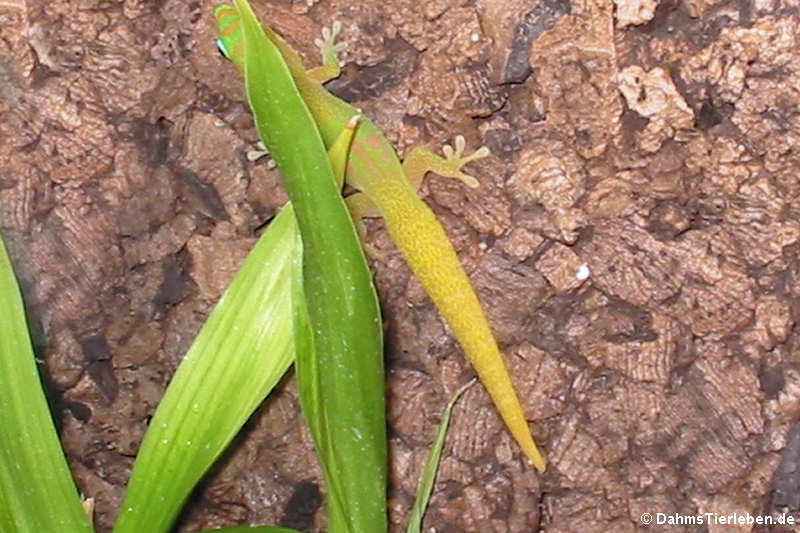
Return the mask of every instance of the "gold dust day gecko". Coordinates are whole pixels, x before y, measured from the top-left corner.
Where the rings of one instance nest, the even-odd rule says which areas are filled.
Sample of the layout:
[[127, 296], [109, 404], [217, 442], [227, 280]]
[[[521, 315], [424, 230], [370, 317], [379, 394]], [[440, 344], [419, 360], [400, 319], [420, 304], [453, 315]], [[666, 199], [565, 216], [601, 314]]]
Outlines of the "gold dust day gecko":
[[[445, 158], [440, 157], [423, 148], [414, 148], [402, 163], [380, 130], [367, 117], [362, 117], [351, 146], [344, 180], [359, 192], [346, 199], [354, 216], [383, 217], [390, 235], [462, 346], [510, 432], [534, 466], [542, 472], [545, 468], [545, 462], [532, 437], [517, 395], [481, 304], [444, 230], [427, 204], [420, 199], [416, 191], [426, 173], [432, 171], [442, 176], [458, 179], [471, 187], [478, 186], [477, 180], [461, 171], [461, 167], [471, 161], [488, 155], [488, 149], [482, 148], [468, 156], [463, 156], [464, 142], [462, 137], [456, 138], [455, 149], [445, 145]], [[298, 53], [281, 37], [265, 24], [263, 29], [282, 54], [300, 93], [310, 110], [327, 147], [333, 144], [350, 119], [360, 111], [328, 92], [321, 84], [341, 74], [335, 38], [340, 26], [335, 23], [332, 29], [323, 31], [324, 39], [317, 42], [322, 51], [323, 66], [307, 71]], [[241, 66], [243, 46], [237, 13], [231, 5], [220, 5], [215, 11], [221, 38], [218, 44], [225, 55]]]

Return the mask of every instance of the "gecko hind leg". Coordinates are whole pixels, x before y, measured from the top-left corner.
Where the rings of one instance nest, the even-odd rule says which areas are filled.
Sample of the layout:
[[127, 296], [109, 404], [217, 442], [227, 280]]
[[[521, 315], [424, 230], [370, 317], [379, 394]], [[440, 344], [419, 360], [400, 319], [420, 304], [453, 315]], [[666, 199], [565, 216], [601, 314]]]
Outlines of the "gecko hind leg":
[[483, 146], [468, 156], [463, 155], [466, 144], [464, 137], [459, 135], [455, 139], [454, 146], [447, 145], [443, 146], [444, 157], [438, 156], [426, 148], [420, 147], [414, 148], [403, 161], [403, 170], [410, 184], [416, 189], [420, 187], [425, 174], [430, 171], [445, 177], [459, 180], [470, 188], [476, 188], [479, 184], [478, 180], [472, 176], [463, 172], [461, 168], [469, 162], [486, 157], [490, 154], [489, 148]]
[[262, 141], [258, 141], [256, 145], [256, 149], [247, 151], [246, 155], [247, 161], [254, 162], [263, 157], [269, 155], [269, 152], [266, 147]]
[[313, 80], [321, 84], [336, 78], [341, 74], [341, 66], [338, 55], [346, 49], [346, 44], [341, 42], [337, 44], [336, 39], [341, 31], [342, 26], [340, 21], [335, 21], [330, 28], [324, 27], [322, 30], [322, 39], [315, 39], [314, 43], [320, 50], [322, 58], [322, 65], [308, 70], [307, 75]]

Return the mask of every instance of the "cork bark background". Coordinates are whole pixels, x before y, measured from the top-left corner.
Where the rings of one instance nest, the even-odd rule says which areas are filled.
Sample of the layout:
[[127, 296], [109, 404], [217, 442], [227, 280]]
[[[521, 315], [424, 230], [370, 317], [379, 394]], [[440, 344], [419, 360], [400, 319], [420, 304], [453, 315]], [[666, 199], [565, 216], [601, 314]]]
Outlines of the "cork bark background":
[[[480, 189], [430, 175], [421, 192], [449, 233], [490, 317], [535, 434], [551, 462], [543, 476], [525, 464], [480, 386], [472, 387], [457, 407], [425, 528], [441, 532], [639, 532], [641, 513], [768, 513], [800, 510], [800, 431], [795, 425], [800, 409], [800, 339], [796, 326], [800, 293], [800, 16], [796, 0], [575, 0], [289, 1], [253, 1], [257, 13], [290, 40], [313, 66], [318, 61], [313, 42], [323, 26], [342, 20], [345, 73], [328, 87], [372, 116], [401, 154], [420, 143], [436, 148], [461, 133], [472, 149], [487, 144], [493, 155], [469, 166]], [[180, 0], [0, 0], [0, 225], [22, 283], [33, 334], [71, 467], [82, 493], [95, 498], [97, 531], [110, 531], [141, 437], [169, 378], [256, 237], [286, 198], [276, 170], [245, 157], [257, 142], [238, 73], [216, 51], [211, 2]], [[387, 382], [391, 452], [390, 531], [403, 532], [419, 474], [448, 395], [473, 374], [463, 354], [378, 220], [367, 222], [369, 253], [387, 324]], [[321, 476], [290, 375], [256, 415], [196, 493], [181, 519], [180, 532], [239, 523], [280, 524], [314, 532], [325, 530]], [[647, 531], [750, 531], [749, 527], [650, 526]]]

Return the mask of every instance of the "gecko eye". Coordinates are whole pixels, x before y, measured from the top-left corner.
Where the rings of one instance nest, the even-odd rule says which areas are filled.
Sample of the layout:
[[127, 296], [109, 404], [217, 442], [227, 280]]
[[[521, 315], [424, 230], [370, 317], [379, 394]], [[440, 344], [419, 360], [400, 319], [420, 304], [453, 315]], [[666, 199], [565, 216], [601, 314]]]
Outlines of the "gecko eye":
[[221, 55], [227, 59], [231, 59], [230, 58], [223, 42], [220, 38], [216, 42], [217, 49], [221, 54]]

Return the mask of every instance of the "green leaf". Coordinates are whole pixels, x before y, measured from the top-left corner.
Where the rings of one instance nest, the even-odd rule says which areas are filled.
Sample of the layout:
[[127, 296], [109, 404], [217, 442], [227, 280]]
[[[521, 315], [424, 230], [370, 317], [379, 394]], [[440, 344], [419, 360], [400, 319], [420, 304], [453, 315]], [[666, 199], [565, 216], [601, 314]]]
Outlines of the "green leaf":
[[231, 284], [204, 325], [179, 367], [153, 417], [139, 452], [114, 533], [142, 532], [144, 526], [148, 533], [168, 532], [182, 505], [199, 479], [229, 443], [250, 415], [284, 374], [294, 356], [290, 283], [293, 261], [300, 261], [301, 250], [296, 240], [297, 229], [291, 206], [286, 206], [275, 218], [248, 256]]
[[382, 356], [382, 331], [377, 299], [355, 229], [335, 181], [327, 154], [313, 119], [275, 45], [267, 37], [245, 0], [235, 0], [244, 35], [244, 65], [247, 93], [259, 134], [279, 167], [294, 207], [303, 243], [303, 291], [307, 302], [308, 326], [313, 336], [313, 349], [298, 349], [296, 366], [301, 402], [320, 456], [326, 481], [330, 533], [381, 533], [387, 531], [386, 500], [387, 461], [385, 409]]
[[410, 513], [407, 533], [420, 533], [422, 522], [434, 484], [452, 412], [453, 408], [460, 396], [477, 380], [473, 379], [457, 390], [446, 407], [423, 472], [415, 501]]
[[22, 300], [4, 244], [0, 238], [0, 529], [3, 533], [92, 532], [88, 518], [82, 507], [56, 432], [41, 385], [27, 328]]

